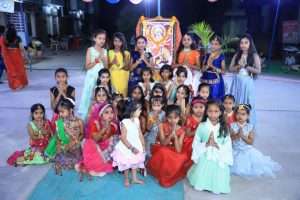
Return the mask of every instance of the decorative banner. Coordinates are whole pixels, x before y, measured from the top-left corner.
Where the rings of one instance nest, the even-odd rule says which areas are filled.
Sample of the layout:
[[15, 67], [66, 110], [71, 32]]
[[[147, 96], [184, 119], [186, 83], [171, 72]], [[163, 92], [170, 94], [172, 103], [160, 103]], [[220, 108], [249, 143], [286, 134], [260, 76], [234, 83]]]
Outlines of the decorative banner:
[[[142, 35], [146, 37], [148, 41], [147, 46], [147, 51], [151, 52], [152, 56], [153, 56], [156, 69], [159, 69], [162, 65], [167, 64], [172, 64], [175, 58], [177, 48], [178, 48], [182, 36], [178, 20], [174, 16], [171, 18], [163, 18], [159, 16], [154, 18], [146, 18], [143, 16], [141, 16], [137, 25], [136, 31], [136, 35]], [[159, 76], [158, 70], [155, 71], [154, 78], [157, 80]]]
[[14, 0], [1, 0], [0, 3], [0, 12], [14, 13]]
[[116, 4], [120, 2], [120, 0], [105, 0], [109, 3], [112, 4]]
[[142, 2], [144, 0], [129, 0], [130, 2], [134, 4], [138, 4]]

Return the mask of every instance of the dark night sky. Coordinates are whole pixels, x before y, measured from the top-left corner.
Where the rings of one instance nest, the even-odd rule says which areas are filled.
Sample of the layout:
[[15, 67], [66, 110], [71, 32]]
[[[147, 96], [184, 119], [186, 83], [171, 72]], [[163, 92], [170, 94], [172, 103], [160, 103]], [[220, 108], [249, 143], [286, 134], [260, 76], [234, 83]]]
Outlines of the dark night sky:
[[[206, 0], [161, 0], [161, 13], [163, 17], [167, 17], [176, 16], [179, 20], [181, 27], [183, 33], [187, 31], [188, 27], [192, 24], [203, 20], [210, 24], [213, 29], [217, 34], [222, 35], [222, 29], [225, 20], [224, 13], [230, 9], [232, 0], [220, 0], [214, 3], [210, 3]], [[124, 32], [128, 38], [134, 34], [137, 21], [141, 15], [145, 15], [145, 4], [143, 2], [138, 5], [134, 5], [127, 0], [122, 0], [117, 4], [112, 5], [106, 2], [106, 0], [94, 0], [94, 7], [96, 11], [95, 15], [86, 18], [84, 30], [83, 31], [88, 35], [97, 28], [103, 28], [108, 31], [110, 35], [117, 31]], [[246, 17], [248, 22], [247, 27], [247, 32], [251, 33], [258, 44], [265, 47], [269, 44], [271, 36], [273, 22], [275, 14], [277, 0], [243, 0], [243, 3], [238, 6], [246, 11]], [[276, 48], [280, 48], [282, 35], [282, 21], [287, 20], [295, 20], [298, 16], [300, 0], [281, 0], [281, 4], [276, 32]], [[263, 4], [267, 4], [270, 5], [271, 12], [269, 25], [266, 32], [262, 32], [261, 27], [262, 16], [261, 9]], [[156, 4], [156, 0], [152, 0], [151, 7], [151, 17], [155, 17], [157, 15]]]
[[[190, 24], [204, 20], [210, 24], [217, 33], [221, 33], [222, 26], [224, 13], [229, 6], [230, 8], [230, 0], [221, 0], [216, 3], [209, 3], [205, 0], [161, 0], [161, 13], [163, 17], [167, 17], [176, 16], [180, 21], [182, 30], [185, 32]], [[96, 28], [103, 28], [110, 32], [114, 32], [121, 28], [117, 24], [125, 24], [125, 31], [128, 26], [134, 29], [138, 19], [140, 15], [145, 15], [145, 5], [143, 2], [138, 5], [131, 4], [128, 0], [121, 0], [120, 3], [112, 5], [103, 0], [95, 2], [95, 5], [97, 16], [94, 22]], [[156, 1], [152, 0], [151, 7], [151, 18], [157, 15]]]

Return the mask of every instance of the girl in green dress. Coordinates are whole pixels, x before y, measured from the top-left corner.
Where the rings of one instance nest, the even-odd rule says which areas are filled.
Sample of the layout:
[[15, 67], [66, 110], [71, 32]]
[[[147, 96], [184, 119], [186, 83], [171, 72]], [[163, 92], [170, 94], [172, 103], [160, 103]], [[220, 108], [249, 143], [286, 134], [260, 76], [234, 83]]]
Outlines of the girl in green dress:
[[220, 104], [214, 101], [210, 101], [207, 105], [206, 111], [206, 115], [203, 120], [205, 122], [200, 124], [202, 126], [198, 126], [193, 142], [192, 146], [193, 150], [192, 155], [192, 159], [194, 163], [188, 172], [187, 177], [191, 185], [197, 190], [204, 190], [212, 192], [217, 194], [224, 193], [230, 193], [230, 170], [229, 166], [233, 164], [232, 147], [231, 139], [224, 119], [222, 109]]

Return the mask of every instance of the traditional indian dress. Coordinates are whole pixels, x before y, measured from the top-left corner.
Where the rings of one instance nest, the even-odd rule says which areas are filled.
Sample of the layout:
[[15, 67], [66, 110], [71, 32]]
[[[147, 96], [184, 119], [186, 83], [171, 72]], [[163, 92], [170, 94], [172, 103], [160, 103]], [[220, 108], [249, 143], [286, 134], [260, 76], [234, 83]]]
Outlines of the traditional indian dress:
[[[104, 66], [102, 62], [101, 62], [99, 63], [98, 63], [90, 69], [87, 70], [85, 78], [84, 85], [82, 92], [81, 101], [80, 103], [78, 112], [82, 119], [85, 120], [87, 120], [86, 119], [93, 95], [94, 88], [95, 88], [98, 76], [98, 73]], [[95, 47], [90, 47], [90, 55], [91, 57], [90, 59], [93, 63], [100, 56], [100, 52], [95, 49]], [[104, 50], [105, 54], [104, 56], [107, 56], [106, 50]]]
[[[195, 136], [191, 136], [185, 135], [183, 143], [183, 151], [185, 151], [186, 152], [189, 159], [188, 163], [189, 167], [191, 167], [193, 163], [192, 159], [191, 161], [192, 151], [192, 145], [194, 137]], [[184, 128], [190, 129], [190, 131], [195, 132], [198, 127], [200, 123], [196, 118], [191, 115], [187, 117]]]
[[125, 65], [125, 61], [124, 57], [127, 59], [130, 59], [130, 53], [127, 51], [124, 52], [124, 56], [123, 56], [122, 52], [116, 52], [113, 50], [109, 50], [108, 53], [108, 57], [111, 63], [114, 59], [116, 59], [118, 64], [113, 64], [110, 68], [111, 79], [111, 83], [114, 89], [114, 91], [118, 93], [123, 95], [123, 97], [127, 97], [128, 87], [128, 83], [127, 85], [129, 78], [129, 71], [124, 69]]
[[[147, 164], [148, 171], [152, 175], [158, 180], [160, 185], [164, 187], [170, 187], [175, 184], [179, 181], [183, 179], [186, 175], [188, 168], [187, 162], [189, 159], [185, 151], [183, 151], [180, 153], [176, 152], [173, 139], [168, 146], [164, 146], [160, 144], [156, 144], [152, 145], [151, 151], [152, 155], [149, 160]], [[166, 136], [171, 135], [172, 131], [171, 125], [166, 121], [163, 125], [163, 131]], [[184, 128], [180, 128], [175, 132], [179, 136], [185, 133]]]
[[121, 140], [117, 143], [111, 155], [113, 159], [113, 167], [117, 166], [119, 171], [122, 171], [130, 169], [144, 168], [145, 154], [144, 152], [142, 143], [139, 136], [140, 127], [140, 123], [138, 118], [134, 118], [136, 119], [123, 119], [121, 123], [126, 128], [127, 132], [126, 138], [131, 145], [139, 151], [139, 153], [135, 154], [129, 149], [125, 145]]
[[151, 146], [156, 143], [159, 130], [159, 124], [162, 123], [165, 118], [165, 112], [163, 111], [161, 111], [156, 119], [153, 117], [154, 113], [152, 112], [149, 113], [148, 118], [148, 122], [152, 124], [152, 125], [149, 130], [148, 130], [144, 136], [145, 138], [146, 156], [149, 157], [151, 157]]
[[[49, 159], [44, 156], [44, 151], [47, 146], [52, 133], [51, 124], [49, 120], [44, 120], [42, 127], [38, 128], [38, 127], [32, 120], [29, 124], [33, 131], [33, 132], [39, 136], [39, 139], [34, 139], [30, 138], [29, 144], [31, 146], [23, 151], [17, 151], [8, 159], [10, 160], [9, 164], [14, 165], [12, 164], [23, 165], [32, 165], [45, 164], [49, 162]], [[15, 155], [18, 154], [18, 156], [12, 156]], [[9, 159], [13, 157], [15, 158], [11, 159]]]
[[[130, 94], [132, 90], [134, 86], [135, 86], [140, 82], [142, 81], [141, 74], [142, 69], [147, 68], [147, 64], [143, 61], [141, 63], [137, 65], [137, 67], [130, 72], [130, 75], [128, 85], [128, 90]], [[133, 51], [131, 54], [131, 58], [134, 64], [137, 60], [139, 60], [141, 56], [139, 52], [137, 51]], [[145, 57], [149, 63], [152, 57], [151, 53], [147, 52], [145, 52]]]
[[0, 37], [0, 41], [1, 53], [4, 63], [6, 67], [7, 76], [9, 87], [14, 90], [17, 89], [22, 88], [28, 85], [28, 81], [26, 71], [24, 60], [20, 47], [21, 40], [18, 36], [15, 41], [11, 43], [7, 43], [4, 38], [5, 37]]
[[[59, 119], [56, 122], [57, 131], [56, 138], [57, 138], [56, 143], [56, 149], [54, 161], [55, 161], [55, 165], [57, 165], [64, 169], [73, 169], [78, 162], [82, 159], [81, 152], [81, 145], [80, 136], [81, 132], [80, 128], [79, 119], [76, 117], [71, 117], [65, 120]], [[50, 146], [48, 145], [47, 149]], [[69, 130], [69, 132], [65, 131]]]
[[192, 73], [192, 77], [188, 77], [185, 84], [187, 85], [191, 85], [193, 89], [194, 92], [197, 91], [201, 76], [200, 66], [199, 61], [200, 63], [200, 55], [199, 51], [195, 50], [183, 50], [179, 53], [178, 58], [178, 64], [186, 66], [191, 65], [199, 65], [199, 70], [191, 69], [190, 69]]
[[[207, 69], [207, 70], [203, 72], [203, 74], [200, 81], [206, 83], [210, 85], [210, 99], [221, 101], [225, 94], [225, 86], [223, 78], [221, 73], [217, 73], [217, 72], [210, 68]], [[205, 59], [205, 64], [209, 64], [208, 63], [221, 70], [222, 68], [222, 63], [225, 59], [225, 56], [222, 54], [214, 55], [216, 54], [208, 54]]]
[[[234, 160], [233, 165], [231, 168], [231, 173], [236, 175], [248, 177], [252, 177], [265, 176], [275, 177], [274, 172], [281, 170], [281, 166], [269, 157], [264, 155], [252, 145], [246, 144], [242, 139], [238, 139], [233, 142], [233, 152]], [[254, 126], [248, 123], [242, 127], [243, 133], [246, 136], [248, 136], [250, 132], [254, 131]], [[240, 126], [236, 122], [231, 125], [232, 130], [236, 133], [238, 133]]]
[[[210, 191], [217, 194], [224, 193], [230, 193], [230, 170], [229, 166], [233, 164], [232, 147], [231, 139], [229, 134], [225, 137], [219, 135], [220, 124], [213, 125], [209, 119], [203, 123], [197, 128], [195, 136], [192, 147], [193, 147], [192, 160], [195, 162], [188, 172], [187, 177], [191, 185], [197, 190], [205, 190]], [[213, 136], [215, 141], [219, 147], [219, 149], [215, 147], [211, 146], [206, 147], [206, 143], [208, 142], [211, 132], [213, 132]]]
[[74, 167], [78, 171], [82, 171], [88, 173], [93, 176], [101, 176], [105, 173], [109, 173], [113, 171], [111, 159], [112, 159], [110, 154], [112, 153], [114, 145], [116, 144], [118, 138], [116, 134], [118, 130], [117, 124], [111, 123], [111, 130], [109, 133], [105, 133], [107, 136], [107, 138], [96, 141], [93, 138], [93, 134], [97, 134], [101, 129], [101, 122], [97, 120], [98, 121], [94, 121], [90, 127], [89, 133], [90, 133], [84, 141], [82, 146], [83, 146], [82, 150], [83, 154], [83, 160]]

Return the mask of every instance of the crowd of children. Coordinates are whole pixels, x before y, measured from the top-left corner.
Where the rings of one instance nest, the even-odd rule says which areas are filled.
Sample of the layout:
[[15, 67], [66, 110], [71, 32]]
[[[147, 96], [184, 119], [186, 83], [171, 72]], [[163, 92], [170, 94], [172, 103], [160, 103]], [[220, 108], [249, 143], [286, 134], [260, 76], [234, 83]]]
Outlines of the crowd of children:
[[163, 65], [160, 70], [160, 78], [155, 81], [152, 72], [154, 67], [151, 53], [146, 51], [147, 39], [141, 35], [136, 38], [136, 49], [130, 54], [126, 49], [126, 39], [122, 33], [114, 33], [111, 50], [106, 51], [107, 35], [104, 30], [99, 30], [93, 35], [95, 44], [86, 51], [86, 74], [77, 118], [75, 110], [75, 88], [68, 84], [68, 72], [62, 68], [57, 69], [55, 73], [56, 85], [50, 89], [51, 105], [54, 114], [51, 122], [45, 118], [45, 107], [40, 104], [34, 104], [31, 109], [32, 120], [28, 124], [30, 147], [26, 151], [17, 152], [9, 159], [10, 163], [23, 165], [53, 162], [57, 174], [62, 175], [63, 169], [74, 169], [82, 175], [81, 180], [86, 176], [102, 176], [116, 169], [124, 173], [124, 184], [127, 188], [131, 184], [141, 184], [145, 183], [137, 176], [139, 172], [154, 176], [162, 187], [169, 187], [186, 177], [195, 190], [205, 190], [217, 193], [230, 193], [230, 175], [234, 174], [247, 177], [267, 175], [274, 176], [274, 172], [279, 169], [279, 165], [253, 147], [255, 135], [255, 120], [251, 120], [254, 106], [254, 93], [253, 78], [260, 73], [260, 63], [252, 39], [248, 34], [240, 39], [240, 46], [229, 67], [235, 73], [229, 95], [225, 93], [224, 81], [222, 76], [225, 72], [225, 60], [221, 50], [222, 40], [216, 36], [211, 40], [211, 52], [204, 56], [204, 61], [200, 63], [200, 54], [195, 47], [193, 35], [185, 34], [173, 65]]

